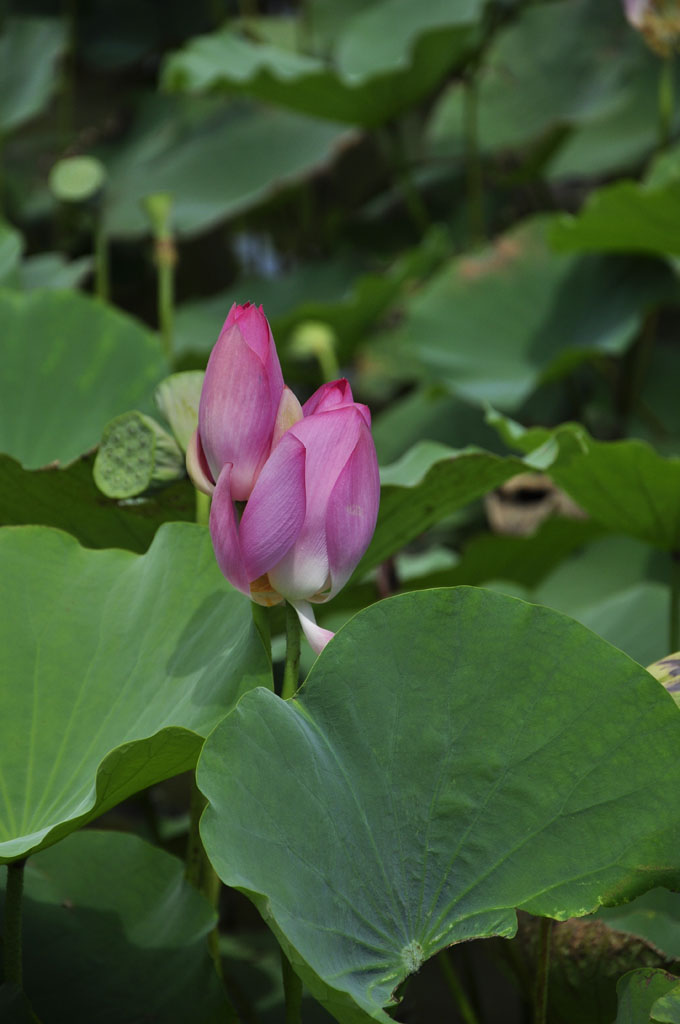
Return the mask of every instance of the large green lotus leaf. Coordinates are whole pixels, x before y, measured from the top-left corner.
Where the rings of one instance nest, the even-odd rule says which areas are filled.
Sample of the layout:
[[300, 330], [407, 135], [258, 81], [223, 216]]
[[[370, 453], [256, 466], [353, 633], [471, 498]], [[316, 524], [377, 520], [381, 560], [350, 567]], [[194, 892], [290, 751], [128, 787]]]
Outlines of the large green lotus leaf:
[[[199, 1005], [201, 1024], [220, 1024], [228, 1019], [227, 1002], [208, 951], [206, 938], [216, 919], [208, 902], [183, 878], [183, 864], [176, 858], [130, 834], [86, 830], [31, 858], [24, 872], [24, 988], [42, 1024], [118, 1024], [122, 1021], [172, 1022], [176, 1024], [194, 1024]], [[0, 918], [4, 894], [0, 889]]]
[[676, 978], [676, 985], [663, 994], [658, 997], [651, 1007], [651, 1018], [652, 1024], [680, 1024], [680, 979]]
[[680, 551], [680, 457], [662, 457], [646, 442], [635, 440], [604, 442], [594, 440], [580, 424], [564, 424], [554, 429], [534, 428], [527, 430], [510, 420], [495, 413], [489, 417], [509, 445], [526, 452], [526, 464], [545, 470], [583, 508], [596, 520], [612, 531], [628, 534], [661, 548]]
[[473, 537], [467, 542], [455, 567], [434, 574], [420, 581], [423, 586], [481, 585], [490, 580], [510, 580], [529, 588], [538, 586], [561, 562], [601, 534], [603, 529], [589, 520], [573, 519], [557, 516], [546, 519], [532, 536], [502, 535], [486, 532]]
[[168, 372], [157, 338], [133, 318], [78, 292], [37, 291], [26, 294], [4, 291], [0, 293], [0, 350], [3, 370], [0, 380], [0, 451], [12, 456], [30, 470], [55, 462], [67, 464], [98, 444], [104, 424], [114, 416], [136, 406], [148, 407], [154, 387]]
[[[602, 528], [590, 520], [557, 517], [547, 519], [532, 536], [507, 536], [485, 532], [472, 537], [458, 556], [448, 549], [429, 549], [421, 555], [400, 554], [395, 561], [397, 576], [404, 590], [418, 590], [461, 585], [480, 585], [496, 580], [497, 588], [517, 596], [528, 596], [568, 556], [602, 534]], [[375, 601], [377, 594], [374, 582], [365, 582], [344, 588], [329, 605], [319, 605], [316, 610], [317, 620], [329, 627], [328, 618], [338, 612], [355, 612]], [[570, 609], [560, 608], [577, 618]]]
[[393, 399], [387, 407], [373, 417], [372, 432], [380, 464], [386, 465], [399, 459], [412, 446], [424, 439], [454, 446], [459, 448], [474, 444], [492, 452], [501, 452], [503, 447], [498, 438], [485, 422], [484, 412], [479, 406], [465, 402], [437, 384], [414, 389], [405, 396]]
[[521, 460], [511, 457], [504, 458], [473, 447], [459, 451], [437, 442], [423, 441], [415, 445], [397, 462], [381, 470], [381, 498], [375, 534], [367, 551], [356, 570], [357, 576], [388, 558], [411, 540], [458, 509], [493, 489], [525, 468]]
[[[617, 102], [591, 117], [575, 122], [570, 133], [555, 150], [549, 161], [546, 172], [549, 179], [579, 178], [609, 175], [627, 172], [638, 167], [659, 146], [659, 129], [657, 112], [659, 99], [659, 59], [645, 46], [640, 46], [637, 61], [627, 63], [627, 70]], [[674, 67], [672, 73], [675, 79], [674, 89], [680, 85], [678, 69]], [[673, 135], [677, 130], [678, 118], [677, 111], [674, 118]], [[595, 13], [606, 5], [594, 5]], [[627, 46], [632, 44], [631, 32]]]
[[618, 907], [604, 908], [598, 912], [598, 916], [614, 929], [643, 939], [650, 943], [670, 959], [680, 960], [680, 894], [659, 888], [649, 891], [630, 903]]
[[[658, 1024], [669, 1021], [667, 1016], [657, 1017], [653, 1010], [659, 1001], [672, 993], [679, 985], [680, 979], [660, 969], [650, 968], [642, 968], [626, 973], [617, 983], [618, 1009], [615, 1024]], [[680, 1020], [680, 1016], [671, 1020]]]
[[59, 290], [75, 288], [82, 284], [92, 271], [93, 261], [93, 256], [85, 256], [69, 261], [61, 253], [55, 252], [36, 253], [22, 262], [19, 272], [20, 285], [26, 290], [45, 288]]
[[456, 941], [515, 933], [515, 907], [562, 920], [628, 899], [654, 885], [680, 881], [678, 804], [680, 720], [673, 700], [644, 669], [583, 627], [556, 612], [483, 590], [459, 588], [404, 595], [376, 604], [355, 616], [325, 648], [296, 699], [285, 703], [262, 689], [247, 694], [209, 737], [199, 761], [197, 780], [209, 803], [200, 827], [209, 857], [223, 880], [251, 896], [314, 994], [342, 1023], [390, 1019], [383, 1011], [398, 984], [438, 950]]
[[0, 135], [5, 135], [14, 128], [38, 114], [46, 105], [58, 82], [58, 61], [66, 46], [66, 26], [58, 19], [49, 18], [13, 17], [5, 20], [0, 37]]
[[677, 285], [664, 263], [631, 258], [583, 257], [553, 253], [547, 239], [555, 218], [542, 217], [525, 222], [476, 255], [453, 259], [406, 302], [404, 323], [380, 341], [380, 351], [401, 376], [413, 374], [430, 381], [444, 382], [460, 396], [476, 402], [488, 401], [506, 408], [516, 408], [547, 376], [562, 376], [595, 354], [620, 354], [635, 338], [648, 307], [678, 294]]
[[95, 485], [92, 474], [93, 457], [89, 456], [78, 459], [66, 468], [51, 468], [39, 470], [24, 470], [19, 463], [7, 456], [0, 455], [0, 524], [5, 525], [46, 525], [65, 530], [75, 536], [84, 546], [92, 548], [118, 547], [142, 553], [148, 548], [161, 523], [178, 520], [195, 521], [195, 492], [188, 480], [176, 483], [141, 499], [120, 502], [106, 498]]
[[[489, 576], [484, 580], [495, 588], [566, 613], [642, 664], [648, 665], [669, 652], [669, 593], [667, 582], [669, 566], [657, 566], [658, 556], [646, 545], [627, 537], [605, 537], [597, 541], [575, 556], [565, 560], [543, 579], [534, 589], [523, 589], [515, 583], [492, 582]], [[446, 580], [442, 573], [436, 582], [468, 582], [460, 579]], [[502, 572], [495, 581], [503, 580]]]
[[552, 232], [551, 239], [554, 245], [565, 250], [593, 250], [597, 251], [616, 250], [680, 254], [680, 173], [675, 180], [656, 185], [626, 181], [620, 181], [595, 191], [589, 196], [582, 211], [576, 216], [563, 216]]
[[[629, 28], [616, 5], [585, 0], [564, 0], [555, 3], [530, 5], [503, 31], [499, 31], [484, 55], [475, 81], [478, 146], [485, 151], [519, 148], [541, 138], [547, 132], [600, 119], [624, 106], [632, 94], [631, 81], [639, 88], [640, 73], [655, 63]], [[465, 145], [464, 92], [458, 84], [446, 92], [435, 108], [427, 134], [436, 151], [461, 153]], [[647, 109], [648, 122], [654, 122], [657, 110], [652, 102]]]
[[0, 618], [0, 759], [0, 861], [12, 859], [49, 844], [139, 789], [193, 767], [203, 738], [243, 692], [257, 685], [267, 685], [270, 675], [267, 658], [252, 623], [249, 603], [227, 585], [216, 565], [207, 529], [191, 524], [168, 524], [160, 529], [148, 553], [142, 556], [119, 550], [93, 551], [84, 549], [68, 534], [42, 527], [7, 527], [0, 532], [0, 561], [3, 577]]
[[286, 186], [290, 186], [329, 166], [341, 148], [352, 142], [355, 136], [345, 126], [288, 112], [239, 103], [229, 104], [153, 97], [144, 102], [126, 144], [105, 157], [108, 173], [105, 225], [110, 235], [133, 238], [148, 233], [148, 222], [139, 203], [152, 192], [168, 192], [173, 196], [172, 223], [179, 236], [193, 236], [265, 202]]
[[365, 125], [379, 124], [430, 93], [460, 58], [473, 39], [472, 31], [483, 9], [481, 0], [431, 0], [426, 4], [414, 4], [409, 0], [384, 0], [372, 3], [346, 20], [329, 62], [240, 36], [228, 26], [212, 34], [192, 39], [185, 48], [166, 59], [161, 80], [167, 89], [199, 93], [218, 87], [249, 94], [264, 101], [289, 107], [319, 117]]

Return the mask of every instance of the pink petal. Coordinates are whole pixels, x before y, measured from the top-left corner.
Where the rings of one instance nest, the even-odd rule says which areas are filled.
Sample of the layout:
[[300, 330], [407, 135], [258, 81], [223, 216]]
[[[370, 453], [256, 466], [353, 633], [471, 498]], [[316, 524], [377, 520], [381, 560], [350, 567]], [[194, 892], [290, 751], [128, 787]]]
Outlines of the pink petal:
[[242, 554], [234, 505], [231, 496], [231, 486], [232, 466], [228, 463], [222, 470], [215, 489], [211, 506], [209, 523], [211, 536], [217, 561], [222, 572], [232, 585], [250, 597], [249, 583]]
[[212, 351], [206, 371], [199, 408], [199, 429], [205, 455], [213, 477], [217, 479], [223, 466], [229, 462], [233, 464], [232, 493], [235, 500], [247, 500], [260, 470], [270, 451], [271, 438], [283, 388], [283, 380], [273, 341], [268, 346], [264, 363], [259, 352], [259, 341], [253, 346], [241, 331], [240, 321], [225, 327]]
[[312, 649], [317, 655], [320, 654], [327, 644], [333, 638], [334, 633], [321, 627], [316, 624], [314, 612], [310, 604], [304, 601], [297, 601], [293, 603], [304, 633]]
[[362, 430], [354, 450], [338, 478], [328, 504], [326, 523], [327, 548], [331, 585], [327, 599], [331, 598], [344, 586], [370, 543], [376, 525], [380, 494], [380, 482], [376, 451], [370, 432], [367, 427]]
[[339, 476], [350, 457], [359, 438], [360, 431], [366, 429], [363, 418], [354, 406], [344, 406], [327, 412], [314, 414], [291, 427], [281, 444], [291, 435], [303, 442], [306, 450], [305, 478], [306, 498], [306, 513], [303, 524], [292, 548], [268, 573], [274, 588], [290, 600], [309, 598], [327, 589], [330, 584], [328, 555], [326, 547], [326, 516], [329, 499]]
[[202, 446], [198, 428], [192, 436], [189, 442], [186, 453], [186, 464], [187, 472], [196, 489], [210, 496], [214, 493], [215, 487]]
[[262, 306], [256, 308], [252, 303], [248, 302], [241, 306], [233, 306], [228, 318], [233, 317], [232, 322], [237, 323], [248, 345], [258, 356], [263, 364], [267, 363], [270, 348], [274, 346], [274, 341], [268, 321], [262, 310]]
[[353, 404], [353, 398], [350, 385], [345, 378], [323, 384], [305, 403], [302, 408], [305, 418], [318, 412], [327, 411], [331, 409]]
[[[244, 512], [240, 527], [241, 546], [249, 580], [253, 580], [266, 573], [282, 559], [295, 542], [305, 517], [305, 445], [288, 430], [264, 465]], [[278, 590], [273, 580], [273, 587]]]

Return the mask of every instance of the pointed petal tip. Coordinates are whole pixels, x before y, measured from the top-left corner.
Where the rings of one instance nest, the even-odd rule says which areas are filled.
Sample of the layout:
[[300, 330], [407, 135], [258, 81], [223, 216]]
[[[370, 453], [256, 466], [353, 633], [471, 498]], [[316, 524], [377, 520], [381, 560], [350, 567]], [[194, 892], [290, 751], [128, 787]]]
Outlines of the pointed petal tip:
[[334, 636], [333, 632], [317, 625], [313, 609], [309, 603], [304, 601], [291, 602], [298, 616], [302, 629], [309, 644], [315, 654], [319, 655]]

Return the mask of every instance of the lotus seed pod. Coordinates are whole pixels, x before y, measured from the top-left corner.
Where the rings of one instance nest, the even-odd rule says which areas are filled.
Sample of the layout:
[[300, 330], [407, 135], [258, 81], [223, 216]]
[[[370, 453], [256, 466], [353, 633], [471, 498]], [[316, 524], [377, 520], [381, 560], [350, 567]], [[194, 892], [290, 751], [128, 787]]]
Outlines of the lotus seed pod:
[[119, 499], [134, 497], [152, 489], [182, 478], [185, 474], [183, 453], [174, 438], [149, 416], [135, 410], [115, 418], [105, 427], [93, 469], [93, 475], [96, 485], [107, 497]]

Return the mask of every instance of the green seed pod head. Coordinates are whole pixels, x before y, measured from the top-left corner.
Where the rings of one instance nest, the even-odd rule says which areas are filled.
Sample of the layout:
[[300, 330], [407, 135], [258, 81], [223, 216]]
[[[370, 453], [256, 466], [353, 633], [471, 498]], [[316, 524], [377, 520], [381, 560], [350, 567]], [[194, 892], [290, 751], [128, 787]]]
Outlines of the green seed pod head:
[[106, 173], [104, 166], [98, 159], [88, 156], [76, 156], [62, 159], [53, 165], [50, 171], [48, 181], [51, 192], [59, 200], [63, 202], [85, 202], [91, 199], [100, 191], [104, 184]]
[[154, 488], [182, 478], [185, 474], [184, 457], [174, 438], [149, 416], [135, 410], [117, 417], [108, 423], [104, 431], [93, 469], [93, 477], [98, 488], [108, 497], [119, 499], [134, 497]]

